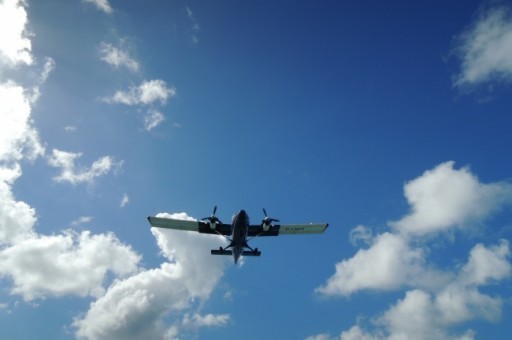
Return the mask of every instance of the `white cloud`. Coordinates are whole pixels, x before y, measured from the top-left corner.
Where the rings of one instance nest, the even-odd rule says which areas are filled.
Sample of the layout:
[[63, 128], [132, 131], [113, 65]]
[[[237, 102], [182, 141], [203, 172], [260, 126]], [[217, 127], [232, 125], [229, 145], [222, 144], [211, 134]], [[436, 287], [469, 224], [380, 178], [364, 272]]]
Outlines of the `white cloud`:
[[375, 338], [400, 339], [474, 339], [475, 333], [470, 329], [464, 330], [463, 324], [474, 319], [497, 322], [501, 319], [503, 301], [501, 297], [486, 292], [485, 288], [491, 284], [496, 285], [512, 277], [509, 242], [504, 239], [493, 245], [477, 244], [470, 250], [465, 264], [448, 268], [438, 269], [428, 256], [432, 253], [429, 244], [433, 234], [444, 235], [443, 231], [456, 226], [463, 232], [468, 231], [466, 224], [478, 224], [509, 202], [512, 196], [511, 184], [503, 182], [483, 184], [466, 168], [454, 170], [452, 161], [438, 166], [405, 185], [404, 191], [412, 212], [397, 222], [389, 223], [393, 231], [380, 234], [371, 239], [367, 228], [360, 226], [351, 231], [350, 236], [355, 241], [372, 239], [368, 248], [358, 250], [355, 255], [336, 264], [336, 271], [317, 292], [329, 296], [348, 296], [362, 290], [397, 290], [408, 288], [404, 298], [398, 301], [386, 311], [373, 320], [373, 326], [366, 331], [358, 324], [341, 334], [341, 339], [371, 339]]
[[79, 225], [88, 223], [92, 221], [93, 219], [93, 217], [91, 216], [82, 216], [77, 219], [73, 221], [72, 221], [70, 225], [73, 227], [75, 227]]
[[28, 20], [27, 17], [27, 13], [24, 7], [25, 2], [21, 0], [5, 0], [0, 3], [0, 62], [5, 61], [10, 65], [23, 64], [31, 65], [33, 61], [33, 58], [31, 52], [31, 41], [27, 36], [26, 25]]
[[37, 220], [35, 210], [24, 202], [16, 200], [12, 192], [11, 186], [14, 181], [21, 176], [21, 168], [17, 165], [12, 168], [7, 168], [0, 166], [0, 245], [4, 245], [19, 242], [28, 238], [34, 237], [35, 234], [32, 229]]
[[350, 242], [355, 246], [356, 246], [361, 242], [368, 245], [370, 245], [373, 239], [373, 235], [372, 230], [362, 225], [359, 225], [350, 231], [349, 236]]
[[113, 10], [108, 0], [82, 0], [85, 2], [90, 3], [97, 7], [100, 10], [107, 14], [109, 14], [113, 12]]
[[[87, 231], [78, 234], [71, 231], [56, 233], [49, 236], [39, 234], [34, 230], [37, 220], [36, 210], [28, 204], [15, 198], [12, 187], [17, 179], [22, 175], [20, 163], [23, 159], [33, 160], [46, 153], [31, 119], [32, 106], [40, 96], [39, 88], [48, 78], [55, 66], [53, 59], [47, 57], [37, 79], [31, 69], [28, 79], [32, 79], [33, 85], [24, 88], [11, 80], [0, 83], [0, 264], [0, 278], [13, 283], [3, 288], [21, 296], [28, 301], [55, 296], [73, 295], [98, 297], [106, 292], [103, 285], [109, 283], [107, 279], [123, 278], [138, 271], [139, 255], [132, 251], [130, 247], [123, 244], [111, 233], [94, 235]], [[5, 0], [0, 2], [0, 61], [5, 67], [15, 69], [23, 65], [29, 65], [34, 63], [31, 53], [31, 43], [25, 27], [28, 24], [24, 1]], [[74, 172], [74, 159], [81, 155], [55, 151], [48, 161], [63, 170], [59, 180], [67, 180], [72, 182], [89, 181], [118, 165], [109, 158], [101, 158], [85, 171]], [[85, 216], [80, 222], [88, 220]]]
[[462, 268], [462, 279], [465, 284], [485, 285], [493, 281], [498, 281], [511, 276], [512, 271], [512, 267], [508, 259], [510, 255], [509, 243], [505, 240], [501, 240], [500, 244], [487, 249], [483, 244], [478, 244], [471, 250], [468, 263]]
[[424, 256], [421, 250], [417, 249], [411, 249], [404, 238], [399, 235], [395, 235], [390, 233], [385, 233], [376, 237], [372, 246], [368, 249], [361, 249], [351, 258], [336, 264], [336, 270], [334, 275], [329, 279], [325, 285], [317, 289], [317, 292], [327, 295], [349, 295], [359, 290], [369, 289], [386, 290], [396, 289], [412, 280], [418, 279], [418, 275], [423, 267]]
[[201, 29], [199, 24], [191, 9], [189, 7], [185, 7], [186, 12], [188, 17], [190, 21], [191, 27], [190, 32], [191, 30], [191, 38], [194, 45], [196, 45], [199, 43], [199, 39], [197, 35], [197, 34]]
[[37, 130], [33, 127], [30, 117], [31, 112], [30, 99], [26, 96], [23, 88], [12, 81], [5, 83], [0, 83], [0, 103], [3, 103], [0, 107], [0, 120], [3, 124], [0, 124], [0, 161], [11, 162], [15, 162], [20, 160], [25, 155], [32, 160], [45, 153], [44, 149], [39, 140], [39, 136]]
[[305, 340], [331, 340], [336, 338], [332, 338], [330, 335], [326, 333], [321, 333], [323, 334], [319, 334], [307, 337]]
[[211, 314], [204, 315], [196, 314], [191, 315], [187, 313], [184, 317], [182, 323], [184, 327], [190, 328], [213, 327], [225, 326], [230, 320], [230, 315], [226, 314], [221, 314], [217, 315]]
[[61, 168], [61, 174], [53, 178], [57, 182], [67, 182], [74, 185], [85, 183], [91, 184], [98, 177], [106, 174], [113, 169], [121, 166], [123, 162], [116, 162], [109, 156], [105, 156], [93, 162], [89, 169], [83, 170], [75, 170], [75, 160], [81, 156], [81, 153], [74, 153], [62, 151], [53, 148], [52, 154], [48, 159], [48, 164], [53, 167]]
[[455, 227], [465, 227], [468, 222], [480, 221], [506, 204], [512, 203], [512, 184], [503, 182], [488, 184], [480, 183], [477, 177], [470, 172], [468, 168], [453, 169], [454, 162], [447, 162], [441, 164], [432, 170], [427, 171], [420, 177], [406, 184], [404, 188], [404, 194], [411, 207], [411, 213], [400, 220], [389, 224], [395, 229], [400, 232], [420, 235], [437, 232]]
[[379, 337], [375, 337], [361, 329], [361, 327], [357, 325], [356, 325], [352, 327], [347, 331], [343, 331], [340, 336], [340, 340], [375, 340]]
[[435, 321], [436, 313], [430, 295], [422, 290], [415, 289], [407, 292], [405, 298], [399, 301], [393, 306], [380, 318], [380, 322], [388, 329], [389, 334], [388, 339], [410, 339], [412, 338], [420, 340], [425, 339], [446, 339], [446, 336], [439, 327], [433, 327], [438, 323]]
[[162, 80], [157, 79], [157, 80], [144, 81], [138, 87], [132, 87], [127, 91], [118, 91], [111, 97], [106, 98], [105, 101], [109, 103], [118, 103], [128, 105], [148, 105], [159, 102], [161, 105], [165, 104], [168, 100], [176, 95], [176, 90], [174, 87], [168, 88], [165, 82]]
[[490, 81], [497, 80], [512, 81], [512, 20], [511, 11], [509, 7], [502, 6], [489, 9], [480, 13], [477, 21], [465, 32], [460, 37], [457, 42], [456, 51], [460, 57], [462, 62], [460, 74], [456, 78], [454, 82], [456, 86], [470, 85]]
[[[160, 339], [170, 335], [177, 336], [179, 329], [178, 325], [166, 326], [163, 319], [170, 311], [183, 310], [190, 307], [193, 301], [197, 299], [207, 299], [223, 274], [226, 265], [228, 261], [222, 258], [209, 256], [209, 249], [218, 247], [222, 241], [221, 237], [196, 233], [152, 228], [151, 230], [163, 254], [169, 261], [164, 263], [159, 268], [146, 270], [124, 280], [118, 280], [109, 288], [106, 294], [90, 305], [89, 311], [82, 317], [75, 319], [74, 324], [77, 330], [77, 336], [90, 339], [120, 338], [127, 339]], [[201, 317], [196, 320], [201, 324], [210, 323], [220, 324], [227, 317], [222, 316]], [[164, 214], [156, 215], [194, 220], [182, 212], [181, 214]]]
[[122, 198], [121, 200], [120, 207], [122, 208], [126, 206], [129, 202], [129, 196], [125, 193]]
[[21, 295], [27, 301], [48, 296], [76, 295], [81, 296], [101, 296], [104, 292], [103, 284], [106, 275], [109, 271], [116, 275], [121, 277], [136, 271], [140, 256], [134, 253], [129, 246], [124, 245], [112, 234], [104, 234], [92, 235], [87, 231], [77, 234], [67, 230], [63, 235], [41, 236], [28, 238], [5, 249], [0, 254], [0, 274], [10, 276], [13, 281], [12, 293]]
[[100, 47], [101, 59], [116, 68], [122, 67], [126, 67], [130, 70], [135, 72], [139, 70], [139, 63], [130, 56], [127, 52], [115, 47], [108, 43], [102, 42]]
[[163, 122], [165, 119], [164, 115], [160, 112], [155, 110], [149, 110], [147, 114], [144, 118], [144, 122], [145, 130], [149, 131], [151, 130]]

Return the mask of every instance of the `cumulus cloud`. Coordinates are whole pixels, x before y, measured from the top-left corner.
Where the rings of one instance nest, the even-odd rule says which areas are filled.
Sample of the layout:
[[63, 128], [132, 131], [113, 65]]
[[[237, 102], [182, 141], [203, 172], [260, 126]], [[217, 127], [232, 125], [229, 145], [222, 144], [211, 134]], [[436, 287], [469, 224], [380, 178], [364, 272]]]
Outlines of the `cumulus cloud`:
[[92, 184], [97, 177], [107, 174], [113, 169], [122, 166], [122, 162], [115, 162], [111, 156], [105, 156], [93, 162], [89, 168], [84, 170], [75, 170], [75, 160], [81, 157], [83, 153], [74, 153], [53, 149], [52, 154], [48, 159], [48, 164], [53, 167], [60, 168], [61, 172], [59, 175], [53, 178], [57, 182], [67, 182], [73, 185], [84, 183]]
[[461, 71], [456, 77], [454, 81], [455, 86], [472, 85], [495, 80], [508, 82], [512, 80], [512, 18], [510, 6], [501, 6], [482, 10], [476, 22], [458, 38], [455, 49], [456, 53], [461, 59]]
[[139, 86], [134, 87], [130, 87], [128, 91], [118, 91], [112, 96], [104, 99], [107, 103], [116, 103], [128, 105], [148, 105], [158, 103], [162, 105], [165, 104], [168, 100], [176, 95], [176, 89], [173, 87], [167, 87], [167, 84], [162, 80], [157, 79], [142, 82]]
[[0, 166], [0, 246], [15, 243], [36, 236], [32, 229], [37, 220], [35, 210], [26, 203], [21, 201], [16, 200], [12, 192], [11, 186], [17, 178], [21, 177], [21, 169], [18, 164], [12, 168], [8, 168]]
[[[101, 298], [92, 303], [87, 313], [82, 317], [75, 319], [74, 324], [79, 338], [96, 339], [114, 338], [133, 339], [163, 339], [172, 334], [175, 338], [183, 326], [184, 320], [175, 320], [174, 324], [166, 325], [163, 318], [173, 311], [181, 311], [190, 307], [195, 299], [207, 299], [223, 274], [228, 261], [222, 258], [207, 256], [196, 249], [210, 249], [219, 245], [224, 240], [220, 237], [172, 230], [151, 228], [152, 232], [166, 261], [158, 268], [145, 270], [126, 279], [116, 281]], [[225, 315], [198, 316], [194, 315], [184, 319], [186, 324], [198, 327], [220, 325], [227, 322], [229, 318]], [[164, 213], [156, 216], [194, 220], [184, 213], [170, 215]]]
[[[0, 83], [0, 266], [0, 278], [5, 280], [4, 290], [21, 296], [27, 301], [67, 295], [100, 297], [105, 293], [104, 285], [108, 285], [110, 280], [121, 279], [138, 272], [139, 255], [128, 246], [121, 243], [112, 233], [92, 234], [87, 231], [77, 233], [69, 230], [48, 235], [39, 234], [35, 229], [37, 218], [36, 210], [27, 203], [17, 199], [13, 193], [13, 185], [22, 176], [21, 161], [26, 160], [31, 161], [44, 154], [45, 150], [39, 139], [39, 135], [31, 119], [31, 109], [40, 95], [39, 88], [46, 80], [55, 66], [53, 59], [47, 57], [39, 76], [33, 77], [36, 72], [31, 72], [32, 87], [23, 87], [12, 80]], [[5, 0], [0, 2], [0, 62], [3, 66], [16, 70], [21, 64], [25, 66], [34, 63], [30, 52], [31, 44], [25, 29], [27, 19], [24, 1]], [[88, 182], [119, 165], [109, 158], [103, 158], [93, 163], [91, 167], [83, 171], [75, 171], [74, 161], [81, 155], [55, 150], [49, 158], [49, 163], [62, 169], [62, 174], [55, 179], [74, 183]], [[75, 223], [85, 223], [90, 217], [83, 217]]]
[[134, 72], [139, 71], [139, 63], [134, 59], [130, 56], [128, 52], [116, 47], [109, 43], [102, 42], [100, 47], [101, 59], [114, 67], [114, 68], [125, 67]]
[[4, 83], [0, 83], [0, 103], [3, 103], [0, 107], [0, 120], [3, 124], [0, 124], [0, 161], [9, 162], [18, 162], [24, 155], [32, 160], [44, 154], [44, 148], [39, 139], [39, 135], [37, 131], [34, 127], [30, 117], [31, 113], [31, 102], [24, 88], [11, 81]]
[[435, 235], [442, 236], [444, 231], [457, 227], [462, 232], [467, 231], [467, 224], [480, 224], [488, 217], [511, 202], [512, 196], [511, 184], [506, 182], [483, 184], [468, 168], [454, 169], [453, 162], [446, 162], [426, 172], [419, 177], [405, 184], [404, 194], [411, 207], [411, 212], [398, 221], [389, 223], [391, 230], [372, 237], [366, 227], [358, 226], [350, 232], [351, 239], [357, 241], [363, 240], [364, 249], [359, 249], [354, 256], [336, 264], [334, 273], [325, 284], [317, 288], [317, 292], [326, 296], [349, 296], [360, 291], [396, 291], [406, 288], [405, 296], [373, 320], [374, 326], [367, 331], [358, 324], [341, 334], [342, 339], [369, 339], [378, 338], [401, 339], [473, 339], [475, 334], [470, 328], [459, 333], [451, 331], [471, 320], [480, 319], [496, 323], [501, 317], [503, 302], [501, 296], [489, 294], [484, 288], [492, 284], [497, 284], [512, 277], [509, 241], [499, 240], [496, 244], [486, 245], [480, 242], [472, 247], [464, 264], [453, 268], [436, 268], [436, 264], [430, 260], [429, 240]]
[[112, 234], [104, 234], [92, 235], [87, 231], [77, 234], [71, 231], [67, 231], [63, 234], [49, 236], [41, 235], [18, 242], [0, 253], [0, 275], [10, 276], [13, 281], [12, 293], [21, 295], [27, 301], [48, 296], [76, 295], [81, 296], [101, 296], [104, 291], [103, 285], [106, 274], [110, 271], [117, 276], [123, 276], [136, 271], [140, 257], [133, 252], [129, 246], [124, 245]]
[[111, 14], [113, 11], [113, 10], [108, 0], [83, 0], [84, 2], [93, 4], [96, 8], [102, 11], [107, 14]]
[[356, 325], [352, 327], [347, 331], [343, 331], [340, 336], [340, 340], [375, 340], [379, 339], [361, 329], [361, 327], [357, 325]]
[[5, 0], [0, 3], [0, 62], [6, 62], [11, 65], [22, 64], [30, 65], [34, 61], [31, 52], [31, 42], [28, 36], [29, 35], [26, 29], [27, 20], [27, 13], [24, 7], [24, 1], [20, 0]]
[[467, 226], [468, 222], [480, 221], [505, 205], [512, 203], [512, 184], [506, 182], [487, 184], [479, 182], [478, 178], [470, 172], [468, 168], [454, 169], [454, 162], [446, 162], [431, 170], [427, 171], [420, 177], [406, 184], [404, 188], [404, 194], [411, 208], [411, 213], [398, 221], [389, 223], [393, 228], [400, 232], [421, 235], [434, 233], [456, 227], [462, 227]]
[[424, 256], [421, 250], [417, 249], [412, 249], [401, 236], [389, 233], [385, 233], [376, 237], [371, 247], [367, 249], [361, 249], [351, 258], [343, 261], [337, 264], [335, 274], [329, 279], [325, 285], [317, 289], [317, 292], [328, 295], [349, 295], [359, 290], [368, 289], [388, 290], [395, 289], [408, 282], [415, 279], [423, 267]]

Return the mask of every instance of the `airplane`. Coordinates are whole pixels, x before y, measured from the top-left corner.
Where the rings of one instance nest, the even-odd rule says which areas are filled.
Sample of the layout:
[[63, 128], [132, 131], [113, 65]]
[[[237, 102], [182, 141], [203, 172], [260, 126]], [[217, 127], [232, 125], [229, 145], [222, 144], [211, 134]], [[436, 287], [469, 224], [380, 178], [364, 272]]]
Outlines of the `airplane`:
[[250, 225], [249, 217], [245, 210], [241, 210], [233, 216], [231, 224], [224, 224], [216, 217], [217, 205], [213, 210], [213, 214], [198, 221], [179, 220], [170, 218], [154, 217], [149, 216], [148, 220], [151, 226], [161, 228], [189, 231], [193, 231], [208, 234], [217, 234], [223, 236], [230, 242], [228, 247], [210, 250], [212, 255], [233, 255], [235, 265], [241, 256], [260, 256], [261, 252], [257, 248], [253, 248], [248, 245], [248, 241], [256, 237], [301, 234], [310, 234], [323, 233], [328, 226], [328, 223], [314, 224], [304, 224], [284, 225], [274, 224], [274, 222], [281, 222], [277, 219], [268, 217], [266, 209], [262, 209], [265, 217], [260, 224]]

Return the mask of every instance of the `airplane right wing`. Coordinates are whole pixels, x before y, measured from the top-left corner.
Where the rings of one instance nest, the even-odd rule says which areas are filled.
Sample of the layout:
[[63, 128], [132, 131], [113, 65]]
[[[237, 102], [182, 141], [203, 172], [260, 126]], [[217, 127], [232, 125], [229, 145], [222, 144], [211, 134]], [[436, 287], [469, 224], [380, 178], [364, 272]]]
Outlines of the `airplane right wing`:
[[327, 223], [317, 224], [310, 223], [312, 224], [304, 224], [282, 225], [270, 225], [266, 231], [262, 224], [249, 226], [248, 236], [252, 237], [259, 236], [276, 236], [283, 235], [306, 234], [312, 234], [323, 233], [329, 225]]

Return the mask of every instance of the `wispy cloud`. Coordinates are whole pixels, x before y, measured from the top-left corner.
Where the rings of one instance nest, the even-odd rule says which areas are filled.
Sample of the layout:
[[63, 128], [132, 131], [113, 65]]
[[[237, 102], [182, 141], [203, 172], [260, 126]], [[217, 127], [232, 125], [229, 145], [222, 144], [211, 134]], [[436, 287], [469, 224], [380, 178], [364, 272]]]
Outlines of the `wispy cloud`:
[[82, 216], [71, 222], [71, 226], [74, 227], [75, 227], [79, 225], [88, 223], [92, 221], [93, 219], [93, 217], [91, 216]]
[[191, 38], [194, 45], [197, 45], [199, 42], [198, 34], [201, 29], [199, 24], [191, 9], [189, 7], [185, 7], [187, 14], [188, 17], [190, 21], [191, 26], [190, 33]]
[[144, 124], [145, 130], [149, 131], [151, 130], [160, 124], [165, 120], [165, 116], [160, 112], [156, 110], [149, 110], [144, 118]]
[[130, 56], [128, 52], [117, 47], [115, 47], [109, 43], [102, 42], [100, 46], [101, 59], [115, 68], [124, 67], [136, 73], [139, 69], [139, 63], [134, 59]]
[[132, 86], [126, 91], [118, 91], [113, 95], [103, 99], [106, 102], [112, 104], [122, 104], [131, 106], [135, 106], [149, 107], [144, 118], [144, 128], [146, 131], [150, 131], [164, 121], [165, 117], [162, 112], [153, 108], [157, 105], [163, 106], [163, 105], [167, 104], [167, 101], [176, 95], [176, 87], [168, 87], [164, 80], [156, 79], [142, 82], [139, 86]]
[[48, 164], [53, 167], [60, 168], [61, 172], [59, 175], [53, 178], [57, 182], [67, 182], [73, 185], [84, 183], [92, 184], [96, 178], [108, 173], [113, 169], [118, 168], [122, 166], [122, 162], [116, 162], [111, 156], [105, 156], [93, 162], [89, 168], [82, 170], [76, 170], [75, 160], [81, 157], [83, 153], [75, 153], [62, 151], [57, 149], [53, 149], [52, 154], [48, 159]]
[[182, 326], [189, 328], [214, 327], [225, 326], [230, 320], [230, 315], [226, 314], [221, 314], [217, 315], [213, 314], [201, 315], [196, 313], [196, 314], [191, 315], [187, 313], [184, 317], [182, 321]]
[[512, 184], [505, 182], [486, 184], [481, 182], [467, 168], [453, 169], [453, 162], [445, 162], [405, 185], [404, 192], [412, 212], [398, 221], [389, 223], [391, 230], [372, 237], [365, 227], [358, 226], [351, 234], [357, 240], [371, 240], [367, 248], [359, 249], [353, 257], [337, 263], [335, 273], [316, 292], [326, 296], [349, 296], [361, 291], [395, 291], [406, 288], [405, 296], [375, 319], [376, 328], [366, 331], [359, 324], [341, 334], [341, 339], [396, 337], [423, 339], [445, 339], [460, 336], [472, 338], [472, 330], [453, 335], [452, 328], [460, 329], [462, 323], [475, 319], [482, 319], [494, 322], [501, 318], [502, 298], [482, 292], [482, 288], [512, 277], [512, 265], [509, 260], [511, 251], [508, 240], [499, 240], [489, 245], [478, 243], [472, 247], [464, 264], [451, 270], [436, 268], [436, 264], [430, 260], [428, 242], [434, 234], [440, 237], [452, 231], [471, 232], [470, 226], [481, 223], [494, 212], [512, 203]]
[[162, 105], [166, 104], [168, 100], [176, 95], [176, 89], [173, 87], [168, 87], [164, 80], [156, 79], [142, 82], [139, 86], [130, 87], [128, 91], [117, 91], [113, 96], [103, 99], [108, 103], [116, 103], [128, 105], [146, 105], [159, 103]]
[[107, 14], [111, 14], [113, 11], [113, 10], [108, 0], [83, 0], [84, 2], [93, 4], [96, 8], [102, 11]]
[[123, 208], [128, 204], [130, 200], [128, 195], [125, 193], [122, 198], [120, 203], [120, 207]]
[[473, 85], [491, 81], [512, 81], [512, 11], [510, 7], [505, 6], [483, 9], [477, 19], [469, 29], [462, 33], [456, 41], [455, 52], [460, 58], [461, 62], [461, 70], [454, 80], [455, 86]]

